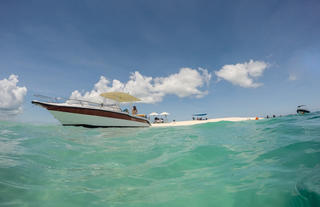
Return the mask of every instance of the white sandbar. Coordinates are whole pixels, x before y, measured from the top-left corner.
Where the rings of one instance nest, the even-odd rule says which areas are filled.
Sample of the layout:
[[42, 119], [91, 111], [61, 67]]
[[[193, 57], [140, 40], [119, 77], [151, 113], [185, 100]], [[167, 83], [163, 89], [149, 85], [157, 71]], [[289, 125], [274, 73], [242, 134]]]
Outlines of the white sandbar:
[[[235, 122], [239, 121], [256, 120], [256, 117], [228, 117], [226, 118], [217, 118], [205, 120], [196, 120], [184, 121], [180, 121], [165, 123], [154, 123], [153, 122], [152, 127], [163, 127], [180, 126], [186, 126], [200, 124], [212, 122], [226, 121], [230, 121]], [[263, 118], [258, 118], [261, 119]]]

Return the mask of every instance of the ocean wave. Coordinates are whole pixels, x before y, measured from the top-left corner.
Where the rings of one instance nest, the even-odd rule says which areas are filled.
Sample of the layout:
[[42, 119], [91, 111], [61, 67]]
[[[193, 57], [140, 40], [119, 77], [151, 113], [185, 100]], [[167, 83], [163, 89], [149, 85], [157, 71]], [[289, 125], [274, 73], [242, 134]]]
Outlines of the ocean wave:
[[9, 122], [0, 122], [0, 205], [29, 206], [45, 205], [82, 206], [222, 206], [313, 206], [319, 205], [320, 143], [319, 112], [303, 116], [293, 115], [255, 121], [206, 123], [198, 125], [177, 127], [134, 129], [90, 129], [79, 127], [64, 127], [57, 125], [38, 125]]

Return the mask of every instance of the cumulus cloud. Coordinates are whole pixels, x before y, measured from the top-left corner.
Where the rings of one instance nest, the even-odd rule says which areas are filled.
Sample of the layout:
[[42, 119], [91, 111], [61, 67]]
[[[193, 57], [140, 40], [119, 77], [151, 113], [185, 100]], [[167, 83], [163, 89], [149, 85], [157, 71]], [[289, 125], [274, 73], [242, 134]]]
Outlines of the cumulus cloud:
[[6, 78], [0, 81], [0, 111], [1, 115], [9, 116], [14, 115], [16, 115], [22, 112], [22, 106], [23, 100], [27, 92], [27, 88], [25, 87], [21, 87], [17, 86], [18, 81], [19, 83], [18, 76], [13, 74], [12, 75], [11, 74], [7, 80]]
[[105, 76], [101, 76], [99, 81], [95, 84], [93, 89], [89, 92], [82, 93], [77, 90], [72, 92], [70, 99], [82, 99], [92, 101], [101, 102], [103, 98], [99, 95], [104, 92], [113, 92], [115, 91], [126, 92], [141, 99], [145, 103], [152, 103], [161, 102], [164, 96], [170, 94], [175, 95], [181, 98], [192, 96], [199, 98], [203, 97], [205, 95], [209, 92], [201, 89], [206, 85], [208, 85], [211, 78], [211, 74], [205, 69], [200, 68], [198, 69], [185, 68], [181, 68], [178, 73], [172, 74], [166, 77], [152, 77], [144, 76], [137, 71], [131, 74], [128, 81], [125, 83], [115, 79], [112, 81], [108, 80]]
[[254, 88], [258, 87], [262, 85], [262, 83], [254, 82], [255, 81], [253, 80], [263, 75], [264, 70], [268, 67], [268, 64], [262, 61], [256, 61], [250, 60], [249, 62], [234, 64], [236, 65], [224, 65], [220, 70], [216, 71], [215, 72], [219, 79], [218, 80], [224, 79], [232, 83], [232, 84], [247, 88]]

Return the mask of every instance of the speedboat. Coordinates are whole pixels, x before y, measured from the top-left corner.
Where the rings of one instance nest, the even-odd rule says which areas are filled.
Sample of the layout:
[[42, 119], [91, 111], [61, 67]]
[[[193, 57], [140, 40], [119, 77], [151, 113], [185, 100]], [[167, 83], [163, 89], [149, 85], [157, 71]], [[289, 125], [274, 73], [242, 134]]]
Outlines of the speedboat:
[[208, 120], [207, 113], [196, 113], [192, 115], [192, 119], [195, 120]]
[[[52, 98], [47, 101], [43, 101], [33, 100], [32, 103], [33, 104], [40, 106], [46, 109], [64, 126], [80, 126], [92, 128], [97, 127], [148, 127], [151, 125], [149, 121], [144, 115], [138, 114], [137, 115], [128, 113], [128, 110], [122, 111], [120, 107], [120, 103], [130, 103], [139, 101], [141, 100], [126, 93], [118, 92], [101, 93], [100, 95], [105, 98], [112, 100], [117, 103], [113, 104], [97, 103], [83, 100], [71, 99], [66, 99], [66, 102], [61, 103], [62, 98]], [[46, 97], [38, 95], [37, 97]]]
[[310, 113], [310, 111], [305, 108], [305, 105], [301, 105], [297, 106], [297, 113], [300, 114]]

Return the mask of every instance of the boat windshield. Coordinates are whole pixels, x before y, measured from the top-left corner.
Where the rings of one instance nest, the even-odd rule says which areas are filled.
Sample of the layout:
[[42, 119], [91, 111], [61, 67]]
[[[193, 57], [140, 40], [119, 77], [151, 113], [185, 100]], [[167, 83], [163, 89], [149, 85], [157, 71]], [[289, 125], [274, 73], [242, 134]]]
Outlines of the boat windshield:
[[121, 112], [121, 109], [118, 103], [111, 103], [113, 104], [105, 103], [99, 103], [91, 101], [84, 100], [78, 99], [71, 99], [59, 97], [51, 97], [40, 95], [34, 95], [34, 96], [39, 98], [40, 100], [51, 103], [62, 104], [77, 106], [90, 108], [99, 109], [110, 110], [114, 111]]

